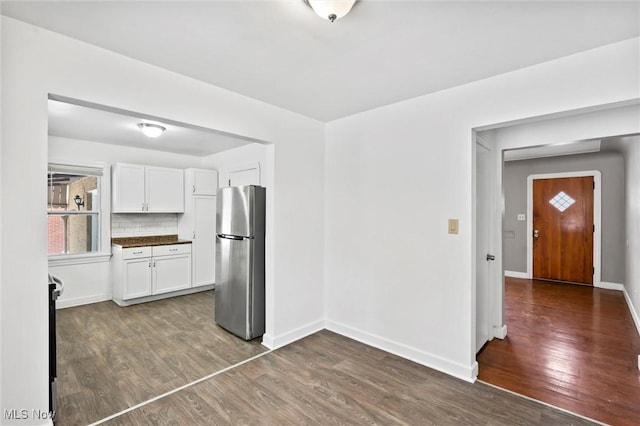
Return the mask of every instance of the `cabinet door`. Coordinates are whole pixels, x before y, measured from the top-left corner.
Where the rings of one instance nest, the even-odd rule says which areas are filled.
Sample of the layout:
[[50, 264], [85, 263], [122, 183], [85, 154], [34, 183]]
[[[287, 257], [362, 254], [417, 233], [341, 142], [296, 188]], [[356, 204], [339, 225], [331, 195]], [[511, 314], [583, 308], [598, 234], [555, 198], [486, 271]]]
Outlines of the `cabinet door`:
[[196, 195], [216, 195], [218, 187], [218, 180], [217, 171], [213, 170], [193, 169], [193, 185], [191, 189], [192, 193]]
[[182, 255], [153, 257], [153, 287], [152, 292], [154, 295], [178, 290], [186, 289], [191, 287], [191, 254], [180, 254]]
[[151, 295], [151, 258], [140, 258], [140, 259], [123, 260], [124, 271], [123, 269], [123, 280], [124, 284], [123, 295], [123, 299], [131, 299]]
[[148, 212], [156, 212], [175, 213], [184, 212], [184, 175], [181, 169], [146, 166], [146, 201], [148, 204]]
[[112, 192], [112, 213], [143, 212], [145, 204], [145, 166], [119, 163], [113, 167]]
[[214, 283], [215, 277], [215, 253], [216, 231], [216, 197], [206, 196], [192, 196], [193, 208], [193, 215], [194, 229], [192, 246], [193, 254], [193, 287], [206, 285]]

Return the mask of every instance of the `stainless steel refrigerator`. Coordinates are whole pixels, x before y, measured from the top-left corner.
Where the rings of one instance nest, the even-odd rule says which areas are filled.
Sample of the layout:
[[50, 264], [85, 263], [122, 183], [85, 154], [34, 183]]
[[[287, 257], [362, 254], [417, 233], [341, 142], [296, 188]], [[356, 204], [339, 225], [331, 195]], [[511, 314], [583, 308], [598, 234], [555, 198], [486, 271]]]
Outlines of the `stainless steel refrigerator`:
[[253, 185], [222, 188], [217, 192], [215, 280], [215, 322], [232, 333], [246, 340], [250, 340], [264, 334], [265, 312], [264, 289], [265, 275], [265, 188]]

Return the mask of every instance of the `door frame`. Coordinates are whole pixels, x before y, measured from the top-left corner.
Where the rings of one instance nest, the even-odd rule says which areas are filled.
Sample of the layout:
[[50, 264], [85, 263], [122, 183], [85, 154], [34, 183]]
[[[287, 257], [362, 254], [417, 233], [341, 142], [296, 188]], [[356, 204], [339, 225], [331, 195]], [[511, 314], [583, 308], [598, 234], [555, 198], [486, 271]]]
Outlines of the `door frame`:
[[[473, 270], [473, 275], [475, 282], [472, 310], [475, 321], [475, 327], [472, 333], [473, 345], [477, 355], [478, 349], [477, 335], [479, 327], [483, 328], [482, 333], [486, 335], [486, 339], [481, 346], [495, 338], [491, 318], [493, 287], [492, 287], [494, 268], [493, 262], [485, 260], [485, 256], [493, 252], [492, 242], [493, 228], [491, 218], [494, 212], [493, 187], [494, 172], [492, 160], [492, 144], [474, 132], [474, 169], [475, 183], [473, 189], [474, 242], [473, 242], [475, 266]], [[483, 215], [478, 213], [478, 185], [483, 185], [489, 196], [485, 206], [487, 214]], [[478, 171], [478, 165], [480, 161], [485, 161], [486, 173], [481, 176]], [[478, 273], [480, 269], [485, 270], [484, 282], [479, 282]], [[479, 231], [483, 226], [486, 230], [483, 239]], [[487, 156], [482, 159], [480, 156], [481, 152]], [[478, 315], [482, 316], [483, 320], [479, 321]], [[479, 219], [484, 219], [482, 224]]]
[[576, 177], [593, 177], [595, 186], [594, 190], [593, 207], [594, 211], [593, 213], [595, 229], [593, 237], [593, 266], [594, 270], [593, 281], [593, 287], [601, 287], [601, 183], [601, 172], [596, 170], [589, 170], [587, 171], [582, 171], [540, 174], [528, 175], [527, 180], [527, 264], [526, 276], [530, 279], [533, 279], [533, 181], [543, 179], [569, 178]]

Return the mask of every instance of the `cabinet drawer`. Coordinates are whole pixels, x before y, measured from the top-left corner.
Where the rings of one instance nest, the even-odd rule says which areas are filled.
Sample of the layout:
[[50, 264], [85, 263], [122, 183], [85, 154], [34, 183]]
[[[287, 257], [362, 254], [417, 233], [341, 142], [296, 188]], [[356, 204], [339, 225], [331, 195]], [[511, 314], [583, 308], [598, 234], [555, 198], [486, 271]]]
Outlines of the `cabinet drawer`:
[[122, 250], [123, 259], [131, 259], [140, 258], [151, 257], [152, 253], [151, 247], [133, 247], [131, 248], [126, 248]]
[[170, 245], [156, 246], [152, 247], [152, 252], [154, 257], [160, 256], [191, 253], [191, 244], [176, 244], [174, 245]]

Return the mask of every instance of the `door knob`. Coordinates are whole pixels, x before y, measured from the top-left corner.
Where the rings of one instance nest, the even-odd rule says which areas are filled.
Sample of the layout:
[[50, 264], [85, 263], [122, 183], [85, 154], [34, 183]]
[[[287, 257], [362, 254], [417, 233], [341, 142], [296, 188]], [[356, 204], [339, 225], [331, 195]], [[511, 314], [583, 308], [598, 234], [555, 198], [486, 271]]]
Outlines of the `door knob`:
[[539, 229], [538, 231], [537, 229], [533, 231], [533, 237], [535, 238], [539, 238], [540, 234]]

